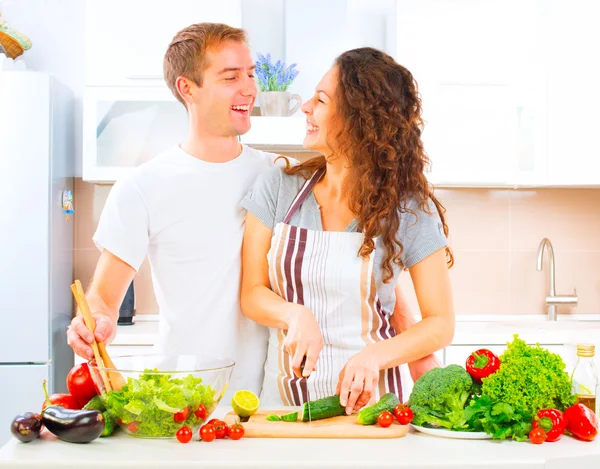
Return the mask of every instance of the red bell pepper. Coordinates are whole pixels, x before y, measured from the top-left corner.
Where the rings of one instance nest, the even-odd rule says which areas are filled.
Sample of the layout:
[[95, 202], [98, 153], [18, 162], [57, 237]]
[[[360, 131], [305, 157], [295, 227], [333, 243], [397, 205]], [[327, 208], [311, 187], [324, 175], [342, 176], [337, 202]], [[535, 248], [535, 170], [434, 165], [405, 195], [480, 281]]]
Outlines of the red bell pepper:
[[598, 419], [595, 413], [582, 404], [577, 404], [565, 410], [564, 415], [567, 422], [567, 430], [577, 438], [587, 441], [593, 440], [596, 436], [598, 432]]
[[567, 423], [562, 413], [556, 409], [543, 409], [538, 412], [536, 417], [533, 422], [533, 428], [541, 428], [546, 432], [547, 436], [546, 441], [551, 442], [559, 440], [564, 433]]
[[500, 366], [500, 360], [494, 353], [487, 349], [479, 349], [468, 357], [466, 363], [466, 370], [472, 377], [476, 381], [480, 383], [482, 379], [496, 372]]

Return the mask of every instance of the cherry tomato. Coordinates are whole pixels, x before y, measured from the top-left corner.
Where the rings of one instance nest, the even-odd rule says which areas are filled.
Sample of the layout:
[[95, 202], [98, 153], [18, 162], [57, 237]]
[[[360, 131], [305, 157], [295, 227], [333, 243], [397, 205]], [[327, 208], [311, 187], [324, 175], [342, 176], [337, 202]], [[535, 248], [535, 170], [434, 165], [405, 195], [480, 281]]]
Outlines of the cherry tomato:
[[218, 420], [213, 424], [212, 424], [215, 430], [215, 434], [217, 439], [224, 439], [227, 434], [227, 429], [228, 427], [226, 423], [222, 421]]
[[204, 424], [200, 429], [200, 437], [203, 441], [210, 442], [216, 439], [215, 427], [211, 424]]
[[205, 419], [207, 415], [207, 411], [206, 408], [203, 404], [199, 404], [198, 408], [194, 411], [195, 416], [199, 419]]
[[214, 418], [210, 420], [206, 423], [209, 424], [213, 425], [216, 424], [218, 422], [222, 422], [218, 419]]
[[192, 439], [193, 433], [192, 435], [192, 430], [188, 427], [187, 426], [183, 426], [177, 431], [176, 436], [179, 442], [183, 443], [187, 443]]
[[386, 428], [392, 425], [394, 419], [393, 414], [387, 411], [383, 411], [378, 417], [377, 421], [380, 426]]
[[127, 428], [130, 432], [135, 433], [138, 431], [138, 425], [141, 423], [137, 421], [135, 421], [130, 423], [127, 426]]
[[241, 424], [237, 423], [238, 424], [234, 424], [227, 427], [227, 434], [231, 440], [238, 440], [242, 438], [245, 432], [244, 428]]
[[547, 435], [545, 431], [541, 428], [537, 427], [532, 430], [529, 434], [529, 438], [533, 444], [541, 444], [547, 439]]
[[401, 425], [405, 425], [409, 424], [412, 420], [414, 415], [411, 409], [407, 405], [399, 404], [394, 408], [393, 413], [397, 420]]
[[174, 421], [180, 423], [180, 422], [184, 422], [187, 418], [189, 414], [189, 408], [186, 407], [181, 411], [174, 414]]

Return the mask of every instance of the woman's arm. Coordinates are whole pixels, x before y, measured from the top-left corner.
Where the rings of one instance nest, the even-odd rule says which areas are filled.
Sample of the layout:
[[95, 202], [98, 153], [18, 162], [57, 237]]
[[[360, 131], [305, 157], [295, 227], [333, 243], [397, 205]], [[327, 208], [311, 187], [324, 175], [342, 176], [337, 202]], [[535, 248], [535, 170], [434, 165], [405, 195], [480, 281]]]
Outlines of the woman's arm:
[[[397, 334], [400, 334], [416, 324], [415, 320], [398, 281], [395, 286], [395, 294], [396, 300], [393, 313], [391, 317], [391, 324]], [[426, 372], [434, 368], [443, 366], [433, 353], [432, 353], [424, 357], [408, 363], [409, 372], [413, 381], [414, 382]]]
[[313, 370], [323, 345], [322, 333], [313, 313], [305, 306], [288, 302], [271, 290], [268, 269], [267, 255], [270, 248], [272, 236], [272, 230], [266, 226], [256, 217], [248, 212], [246, 219], [242, 250], [242, 273], [241, 306], [243, 313], [249, 318], [260, 324], [275, 328], [287, 330], [285, 345], [286, 350], [292, 357], [292, 367], [297, 376], [301, 376], [300, 367], [304, 356], [307, 356], [303, 375], [308, 376]]
[[[371, 344], [350, 359], [341, 373], [338, 388], [341, 403], [346, 406], [348, 413], [369, 403], [374, 380], [378, 378], [379, 371], [406, 363], [413, 362], [447, 346], [453, 338], [455, 321], [452, 294], [444, 249], [440, 249], [409, 269], [423, 319], [394, 338]], [[398, 323], [402, 323], [402, 318]]]

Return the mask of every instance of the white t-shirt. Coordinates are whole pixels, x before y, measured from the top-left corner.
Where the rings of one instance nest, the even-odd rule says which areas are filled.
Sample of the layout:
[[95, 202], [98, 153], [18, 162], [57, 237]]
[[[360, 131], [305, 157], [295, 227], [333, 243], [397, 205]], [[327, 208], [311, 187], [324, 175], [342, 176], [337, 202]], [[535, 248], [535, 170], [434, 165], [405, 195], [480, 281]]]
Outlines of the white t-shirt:
[[241, 155], [226, 163], [209, 163], [189, 155], [178, 146], [174, 147], [135, 169], [131, 175], [115, 184], [109, 195], [93, 239], [99, 250], [107, 249], [138, 271], [147, 254], [151, 267], [153, 284], [160, 313], [159, 339], [155, 347], [159, 352], [231, 358], [236, 361], [227, 395], [238, 389], [248, 389], [260, 394], [269, 331], [243, 316], [240, 309], [241, 249], [245, 212], [240, 205], [241, 200], [251, 187], [259, 174], [274, 166], [275, 155], [244, 146]]

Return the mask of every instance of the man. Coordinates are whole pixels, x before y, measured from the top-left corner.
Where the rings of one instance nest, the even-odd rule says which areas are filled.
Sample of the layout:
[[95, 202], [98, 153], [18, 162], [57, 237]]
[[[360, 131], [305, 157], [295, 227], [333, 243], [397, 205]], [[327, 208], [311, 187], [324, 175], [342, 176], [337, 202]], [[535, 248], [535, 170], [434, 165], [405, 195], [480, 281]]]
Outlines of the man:
[[[175, 36], [164, 57], [164, 77], [173, 94], [187, 109], [189, 121], [188, 139], [133, 170], [132, 176], [116, 182], [105, 205], [94, 239], [102, 253], [86, 296], [96, 321], [95, 339], [110, 343], [115, 335], [119, 307], [130, 283], [147, 254], [149, 259], [160, 316], [158, 351], [233, 358], [236, 362], [229, 390], [248, 389], [258, 393], [262, 384], [262, 372], [266, 351], [267, 330], [242, 316], [239, 305], [242, 236], [245, 213], [238, 204], [259, 174], [274, 165], [275, 155], [259, 151], [240, 145], [237, 137], [250, 130], [250, 117], [257, 94], [254, 72], [255, 65], [243, 30], [221, 24], [201, 23], [187, 27]], [[92, 336], [78, 315], [73, 320], [68, 332], [69, 343], [77, 354], [88, 359], [93, 356], [91, 346]]]

